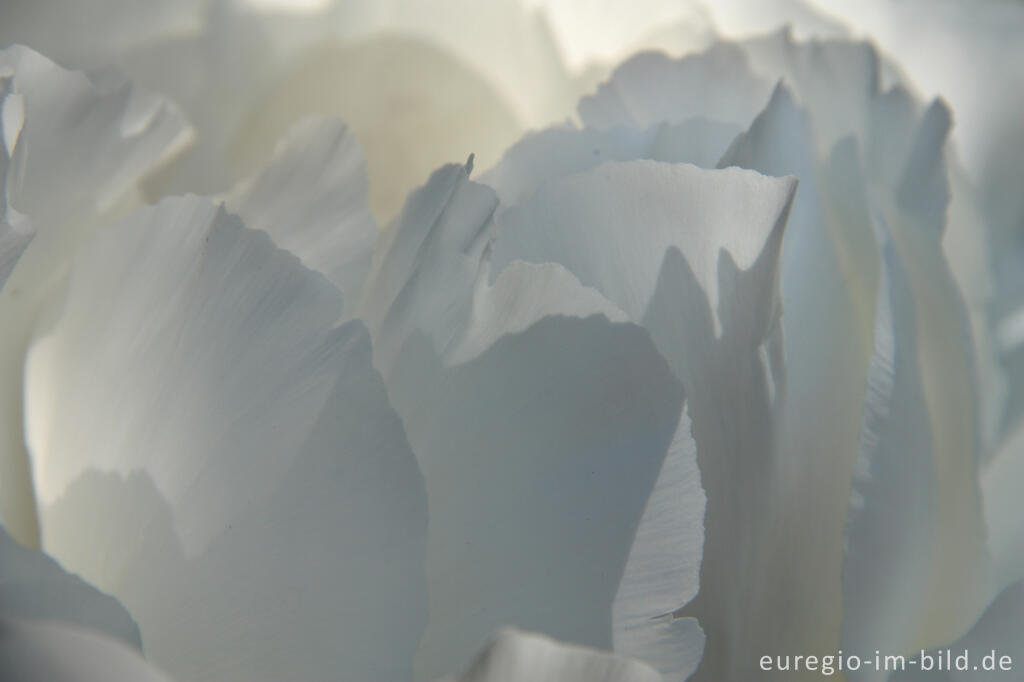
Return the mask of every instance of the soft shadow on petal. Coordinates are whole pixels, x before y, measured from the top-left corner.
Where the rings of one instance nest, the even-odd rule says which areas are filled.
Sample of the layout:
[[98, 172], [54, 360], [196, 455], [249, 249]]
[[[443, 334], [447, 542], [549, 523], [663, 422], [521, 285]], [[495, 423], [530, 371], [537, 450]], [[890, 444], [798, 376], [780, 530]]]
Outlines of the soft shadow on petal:
[[[949, 188], [945, 149], [952, 114], [940, 100], [913, 118], [912, 132], [896, 183], [874, 188], [873, 200], [886, 224], [894, 246], [904, 264], [916, 308], [916, 350], [930, 423], [938, 496], [937, 516], [938, 532], [928, 608], [922, 615], [919, 633], [922, 646], [933, 646], [961, 635], [984, 607], [990, 589], [984, 523], [978, 479], [981, 443], [981, 433], [974, 342], [963, 297], [947, 263], [941, 242], [947, 223]], [[873, 136], [886, 144], [889, 129], [881, 119], [874, 124]]]
[[[846, 557], [843, 571], [844, 607], [842, 647], [847, 651], [882, 651], [908, 655], [918, 643], [916, 635], [927, 603], [938, 532], [938, 492], [930, 426], [916, 353], [916, 309], [905, 269], [891, 244], [884, 244], [875, 333], [875, 353], [870, 366], [860, 452], [855, 468], [851, 506], [846, 537]], [[848, 672], [850, 680], [886, 680], [885, 670]]]
[[6, 679], [22, 682], [171, 682], [170, 678], [149, 665], [136, 651], [113, 639], [63, 623], [40, 623], [6, 618], [0, 618], [0, 669]]
[[427, 510], [422, 477], [372, 363], [369, 335], [359, 321], [335, 327], [343, 305], [338, 290], [258, 232], [205, 200], [185, 197], [146, 208], [85, 244], [76, 258], [63, 311], [50, 332], [33, 345], [26, 373], [28, 431], [40, 498], [44, 546], [68, 567], [123, 600], [138, 620], [153, 660], [185, 680], [319, 679], [406, 680], [412, 677], [412, 659], [427, 616], [423, 568]]
[[[0, 76], [8, 80], [4, 108], [5, 141], [17, 143], [8, 152], [14, 161], [6, 171], [6, 213], [9, 221], [14, 210], [30, 223], [35, 236], [23, 253], [0, 294], [0, 314], [5, 330], [0, 339], [0, 413], [4, 443], [0, 460], [0, 510], [10, 533], [24, 543], [38, 544], [32, 485], [22, 435], [22, 366], [30, 337], [54, 285], [61, 279], [73, 249], [114, 214], [138, 203], [137, 183], [186, 144], [192, 133], [176, 108], [164, 99], [132, 88], [129, 84], [109, 85], [95, 83], [83, 73], [66, 71], [28, 48], [16, 46], [0, 51]], [[11, 98], [19, 97], [21, 116], [12, 116]], [[12, 130], [18, 120], [21, 131]]]
[[763, 106], [771, 90], [771, 80], [764, 79], [753, 71], [744, 50], [735, 45], [722, 42], [702, 53], [676, 60], [659, 53], [645, 53], [631, 58], [617, 68], [608, 81], [600, 86], [595, 94], [584, 97], [579, 103], [579, 114], [585, 125], [603, 128], [620, 125], [643, 128], [665, 121], [681, 121], [700, 116], [745, 127]]
[[54, 559], [41, 552], [21, 546], [0, 526], [0, 616], [7, 618], [60, 621], [99, 632], [118, 639], [138, 650], [142, 646], [138, 626], [122, 605], [115, 599], [101, 592], [77, 576], [66, 572]]
[[233, 189], [227, 200], [227, 208], [242, 217], [248, 228], [266, 231], [278, 246], [298, 256], [305, 266], [322, 273], [340, 289], [346, 301], [355, 303], [369, 268], [372, 251], [377, 237], [376, 224], [369, 211], [366, 166], [359, 144], [346, 124], [342, 120], [311, 117], [296, 124], [280, 142], [268, 166]]
[[[468, 181], [467, 168], [452, 166], [437, 171], [425, 187], [414, 193], [398, 221], [384, 233], [360, 309], [374, 333], [391, 399], [402, 418], [426, 479], [431, 519], [427, 564], [430, 595], [430, 623], [417, 659], [418, 674], [428, 678], [482, 646], [484, 634], [509, 623], [568, 641], [606, 649], [621, 645], [634, 651], [660, 634], [662, 645], [640, 652], [692, 671], [697, 662], [702, 636], [698, 627], [647, 628], [651, 618], [665, 618], [694, 595], [702, 538], [703, 499], [687, 421], [682, 420], [683, 390], [644, 331], [634, 325], [610, 322], [625, 319], [622, 310], [557, 264], [516, 262], [492, 270], [490, 244], [497, 198], [492, 189]], [[672, 530], [657, 547], [651, 540], [660, 528]]]
[[[839, 642], [842, 605], [840, 587], [844, 529], [853, 464], [858, 450], [858, 422], [850, 417], [860, 412], [870, 351], [870, 329], [874, 311], [858, 305], [859, 279], [846, 276], [848, 271], [870, 270], [875, 250], [866, 224], [832, 222], [828, 195], [818, 174], [810, 116], [797, 106], [789, 89], [780, 85], [750, 128], [734, 142], [720, 165], [736, 165], [775, 175], [792, 174], [801, 180], [789, 219], [781, 256], [781, 350], [785, 358], [785, 383], [774, 409], [765, 518], [747, 518], [762, 529], [747, 545], [754, 548], [757, 569], [748, 570], [741, 580], [749, 591], [745, 607], [724, 619], [735, 647], [727, 661], [738, 680], [752, 674], [761, 651], [790, 651], [803, 646], [822, 651], [833, 650]], [[777, 627], [776, 613], [788, 613], [788, 627]]]
[[[500, 215], [494, 267], [514, 259], [560, 262], [585, 284], [596, 288], [649, 331], [657, 347], [686, 388], [704, 486], [708, 491], [708, 532], [700, 595], [682, 614], [699, 617], [703, 626], [721, 630], [730, 618], [750, 598], [738, 585], [736, 573], [754, 562], [759, 528], [765, 517], [766, 476], [771, 462], [764, 445], [772, 439], [770, 384], [782, 384], [781, 364], [769, 360], [768, 341], [778, 327], [778, 257], [795, 184], [792, 178], [768, 178], [739, 168], [720, 171], [646, 161], [610, 164], [555, 180]], [[744, 545], [743, 558], [736, 560], [736, 543]], [[750, 474], [738, 483], [735, 472], [741, 469]], [[585, 130], [576, 136], [582, 139], [596, 135]], [[712, 660], [723, 651], [709, 649]]]

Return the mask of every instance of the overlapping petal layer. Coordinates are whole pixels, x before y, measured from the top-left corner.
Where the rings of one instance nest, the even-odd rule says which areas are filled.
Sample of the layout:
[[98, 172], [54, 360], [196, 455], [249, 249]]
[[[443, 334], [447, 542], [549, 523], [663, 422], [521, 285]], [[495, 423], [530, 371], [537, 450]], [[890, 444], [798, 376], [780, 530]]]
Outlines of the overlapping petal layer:
[[96, 585], [120, 598], [140, 623], [150, 657], [183, 680], [245, 680], [263, 677], [329, 679], [342, 669], [358, 679], [407, 680], [425, 619], [423, 564], [426, 511], [422, 477], [371, 361], [369, 336], [359, 321], [334, 327], [343, 307], [338, 290], [233, 216], [202, 199], [184, 197], [147, 208], [88, 242], [77, 255], [60, 315], [52, 329], [33, 345], [26, 373], [27, 424], [46, 550]]
[[[30, 49], [14, 46], [0, 52], [0, 78], [5, 79], [3, 119], [6, 154], [13, 162], [5, 169], [5, 223], [0, 232], [6, 262], [13, 252], [23, 251], [0, 295], [0, 316], [5, 324], [0, 339], [0, 414], [4, 444], [0, 448], [0, 512], [9, 531], [21, 542], [38, 543], [32, 488], [22, 434], [22, 367], [29, 340], [47, 299], [66, 272], [66, 264], [77, 245], [112, 215], [138, 204], [137, 183], [186, 144], [191, 133], [176, 107], [161, 97], [135, 90], [128, 84], [95, 83], [83, 73], [66, 71]], [[28, 234], [34, 235], [27, 249], [23, 240]]]

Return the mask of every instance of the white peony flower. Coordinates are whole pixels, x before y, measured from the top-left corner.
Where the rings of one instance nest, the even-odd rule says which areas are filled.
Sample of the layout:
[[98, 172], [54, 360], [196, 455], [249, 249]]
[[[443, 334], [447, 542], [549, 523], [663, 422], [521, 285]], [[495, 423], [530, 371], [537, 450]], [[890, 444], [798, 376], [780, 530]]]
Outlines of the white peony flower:
[[[2, 9], [0, 43], [25, 42], [84, 72], [66, 70], [24, 46], [0, 51], [4, 194], [0, 230], [0, 513], [8, 533], [0, 535], [0, 664], [30, 679], [163, 679], [147, 661], [179, 680], [429, 680], [452, 674], [483, 650], [461, 680], [816, 680], [820, 670], [765, 670], [763, 657], [904, 655], [909, 670], [843, 670], [846, 680], [928, 679], [917, 653], [950, 650], [1024, 658], [1024, 532], [1016, 491], [1024, 471], [1015, 361], [1019, 214], [1012, 199], [994, 198], [1008, 154], [981, 139], [979, 121], [1002, 121], [1011, 98], [933, 71], [899, 39], [904, 13], [880, 2], [827, 15], [800, 2], [677, 4], [648, 0], [642, 13], [571, 1], [331, 3], [294, 16], [224, 0], [139, 5], [109, 0], [92, 12], [53, 0]], [[968, 110], [968, 133], [954, 140], [948, 100], [922, 101], [915, 82]], [[906, 61], [907, 71], [847, 29], [844, 18]], [[964, 44], [991, 34], [988, 8]], [[943, 671], [959, 682], [982, 672]], [[926, 25], [951, 30], [943, 13]]]

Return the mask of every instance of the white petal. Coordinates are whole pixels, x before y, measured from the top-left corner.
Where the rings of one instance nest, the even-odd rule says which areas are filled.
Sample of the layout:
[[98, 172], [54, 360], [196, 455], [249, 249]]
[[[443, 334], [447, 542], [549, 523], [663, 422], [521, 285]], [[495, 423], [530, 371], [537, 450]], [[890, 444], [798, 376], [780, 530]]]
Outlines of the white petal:
[[[892, 245], [884, 245], [875, 334], [875, 354], [870, 367], [860, 454], [856, 463], [852, 498], [846, 538], [847, 546], [843, 575], [844, 607], [842, 647], [847, 651], [910, 653], [919, 643], [916, 636], [928, 600], [938, 532], [938, 485], [933, 456], [930, 423], [916, 355], [916, 309], [905, 269]], [[866, 670], [849, 676], [865, 680], [884, 680], [887, 676], [884, 670]]]
[[16, 46], [0, 52], [0, 70], [12, 76], [12, 91], [24, 97], [25, 117], [18, 143], [27, 146], [24, 165], [8, 198], [12, 206], [31, 217], [39, 230], [66, 230], [85, 223], [93, 216], [110, 208], [136, 185], [145, 174], [188, 142], [190, 133], [177, 109], [161, 97], [138, 91], [125, 84], [112, 88], [97, 86], [84, 73], [65, 71], [44, 57], [24, 47]]
[[684, 162], [712, 169], [741, 129], [737, 126], [701, 118], [693, 118], [679, 124], [662, 123], [643, 130], [621, 126], [603, 130], [564, 125], [529, 134], [508, 150], [497, 165], [482, 176], [482, 181], [497, 190], [503, 209], [528, 197], [549, 182], [561, 177], [591, 169], [606, 162], [647, 159], [670, 162]]
[[365, 164], [359, 145], [346, 125], [340, 120], [310, 118], [297, 124], [279, 144], [273, 159], [268, 167], [233, 190], [227, 202], [228, 208], [242, 217], [248, 228], [266, 231], [278, 246], [293, 253], [309, 268], [322, 273], [338, 287], [347, 301], [355, 303], [369, 268], [372, 250], [377, 236], [376, 224], [369, 212], [368, 187]]
[[614, 649], [617, 653], [644, 661], [656, 668], [669, 680], [686, 680], [696, 669], [704, 650], [704, 634], [695, 618], [680, 618], [663, 611], [666, 605], [684, 605], [696, 597], [704, 539], [703, 512], [706, 501], [698, 470], [694, 465], [697, 460], [696, 445], [690, 435], [689, 415], [684, 411], [676, 441], [669, 450], [640, 522], [612, 608]]
[[308, 51], [272, 84], [253, 108], [232, 145], [241, 168], [252, 168], [268, 155], [274, 142], [298, 119], [309, 114], [340, 116], [349, 124], [366, 154], [370, 183], [370, 204], [375, 215], [384, 223], [396, 216], [407, 194], [438, 165], [476, 153], [483, 164], [489, 165], [522, 134], [523, 124], [493, 84], [456, 56], [434, 43], [397, 34], [375, 36], [351, 45], [330, 41]]
[[103, 633], [141, 650], [141, 641], [138, 627], [130, 615], [117, 600], [101, 592], [76, 576], [65, 572], [55, 560], [39, 551], [23, 547], [14, 540], [0, 526], [0, 617], [39, 620], [62, 621]]
[[845, 40], [812, 40], [797, 43], [786, 28], [773, 34], [743, 43], [743, 48], [749, 56], [749, 62], [754, 72], [774, 82], [780, 78], [795, 91], [802, 106], [814, 113], [815, 137], [820, 152], [826, 153], [844, 136], [862, 132], [865, 128], [871, 98], [879, 91], [879, 60], [876, 50], [870, 43]]
[[[5, 141], [16, 140], [6, 178], [6, 215], [10, 223], [13, 211], [23, 219], [15, 228], [24, 235], [29, 229], [36, 234], [0, 294], [0, 316], [5, 328], [0, 340], [0, 415], [3, 437], [0, 459], [0, 511], [10, 533], [23, 542], [38, 543], [31, 479], [22, 439], [22, 366], [30, 337], [51, 286], [64, 274], [67, 259], [78, 242], [101, 225], [109, 214], [136, 200], [136, 183], [188, 142], [190, 131], [175, 107], [162, 99], [133, 89], [126, 84], [114, 88], [98, 87], [84, 73], [68, 72], [27, 48], [16, 46], [0, 51], [0, 78], [7, 79], [8, 93], [4, 105]], [[17, 117], [7, 108], [13, 97], [18, 97], [20, 113]], [[15, 251], [24, 246], [21, 236], [15, 238]]]
[[[649, 330], [656, 345], [687, 389], [704, 484], [709, 492], [707, 551], [700, 596], [686, 614], [698, 615], [706, 628], [710, 622], [722, 644], [726, 635], [720, 618], [733, 611], [722, 606], [733, 599], [738, 606], [747, 598], [737, 587], [735, 544], [755, 543], [765, 510], [763, 476], [770, 462], [764, 453], [771, 436], [767, 368], [763, 366], [760, 347], [778, 323], [778, 259], [782, 235], [796, 183], [791, 179], [770, 178], [737, 169], [708, 171], [685, 165], [632, 162], [606, 165], [553, 182], [502, 215], [499, 235], [494, 246], [496, 269], [503, 260], [560, 261], [586, 285], [593, 286]], [[668, 639], [653, 622], [650, 631], [627, 652], [636, 657]], [[750, 473], [736, 502], [736, 471], [741, 468]], [[707, 598], [705, 608], [695, 606]]]
[[580, 69], [599, 63], [615, 64], [641, 49], [651, 49], [663, 38], [680, 53], [687, 53], [704, 46], [713, 39], [715, 27], [710, 20], [708, 9], [704, 3], [669, 0], [645, 0], [629, 6], [608, 2], [589, 2], [585, 0], [526, 0], [525, 4], [540, 7], [549, 19], [563, 53], [571, 66]]
[[641, 320], [654, 293], [661, 264], [671, 246], [683, 252], [716, 315], [716, 325], [722, 325], [717, 269], [721, 249], [727, 251], [737, 267], [745, 270], [758, 259], [768, 235], [788, 209], [796, 183], [791, 179], [777, 179], [735, 169], [708, 171], [684, 164], [675, 165], [646, 161], [602, 165], [589, 172], [562, 178], [502, 215], [499, 235], [494, 246], [494, 268], [497, 273], [515, 258], [535, 263], [558, 262], [567, 267], [584, 285], [596, 288], [635, 320]]
[[[709, 511], [709, 542], [702, 594], [709, 597], [695, 612], [709, 632], [709, 652], [721, 651], [717, 667], [708, 667], [706, 680], [729, 675], [739, 680], [757, 674], [756, 663], [762, 651], [786, 651], [801, 647], [832, 651], [838, 645], [842, 603], [838, 588], [843, 556], [842, 538], [849, 496], [850, 475], [858, 447], [858, 427], [849, 416], [860, 412], [870, 347], [870, 331], [862, 332], [858, 325], [872, 323], [873, 308], [864, 313], [858, 306], [861, 268], [871, 268], [875, 248], [867, 224], [860, 224], [840, 212], [835, 228], [829, 224], [828, 187], [818, 175], [810, 123], [786, 87], [778, 86], [765, 110], [733, 145], [721, 164], [735, 164], [774, 175], [793, 174], [801, 181], [786, 230], [781, 266], [781, 341], [775, 350], [785, 357], [784, 385], [777, 387], [773, 422], [761, 428], [767, 447], [750, 440], [742, 455], [745, 484], [759, 496], [730, 502], [729, 476], [724, 477], [718, 489], [724, 509], [736, 509], [736, 527], [714, 538], [714, 517]], [[787, 627], [779, 628], [775, 616], [781, 609], [791, 616]], [[717, 649], [716, 635], [731, 643], [732, 651]], [[840, 196], [856, 195], [856, 185], [843, 184]], [[733, 611], [716, 609], [716, 598], [734, 604]], [[709, 509], [716, 509], [714, 490], [709, 487]], [[729, 568], [738, 553], [740, 568]], [[772, 482], [767, 488], [759, 482], [766, 477]]]
[[981, 440], [973, 343], [963, 297], [945, 259], [941, 243], [949, 196], [944, 149], [951, 122], [950, 111], [940, 102], [935, 102], [916, 120], [911, 143], [903, 163], [903, 173], [887, 197], [878, 194], [895, 245], [905, 266], [917, 307], [917, 349], [926, 404], [930, 417], [939, 500], [938, 513], [939, 534], [929, 608], [922, 617], [922, 636], [930, 646], [952, 639], [965, 629], [984, 606], [989, 593], [984, 534], [977, 470]]
[[58, 623], [34, 623], [0, 617], [0, 666], [6, 679], [22, 682], [171, 682], [169, 678], [148, 665], [137, 652], [114, 640], [89, 631]]
[[200, 198], [170, 200], [142, 211], [83, 246], [71, 275], [67, 301], [53, 331], [34, 345], [28, 362], [26, 392], [29, 437], [39, 494], [45, 547], [69, 567], [122, 600], [138, 620], [153, 659], [179, 677], [198, 680], [329, 679], [340, 674], [366, 680], [409, 680], [413, 655], [426, 617], [422, 564], [427, 520], [422, 478], [371, 362], [368, 334], [358, 321], [334, 328], [342, 306], [340, 295], [323, 277], [302, 267], [295, 257], [273, 247], [268, 237]]
[[[483, 634], [508, 623], [607, 650], [629, 626], [641, 635], [621, 638], [627, 648], [649, 641], [646, 620], [671, 613], [695, 594], [703, 504], [688, 423], [680, 420], [683, 392], [645, 332], [634, 325], [612, 323], [606, 318], [623, 319], [623, 311], [557, 265], [513, 263], [496, 274], [492, 286], [488, 245], [496, 199], [491, 189], [469, 182], [464, 168], [450, 167], [437, 172], [425, 188], [414, 193], [400, 219], [383, 238], [362, 306], [383, 354], [388, 391], [404, 423], [426, 479], [431, 519], [427, 561], [431, 618], [416, 662], [419, 675], [430, 678], [481, 646]], [[700, 632], [691, 627], [671, 631], [699, 642], [664, 641], [656, 653], [699, 651]], [[666, 524], [671, 530], [656, 547], [651, 538]], [[693, 670], [697, 659], [672, 661]]]
[[579, 106], [580, 118], [588, 125], [605, 128], [620, 124], [643, 128], [665, 121], [680, 122], [699, 116], [745, 127], [763, 106], [771, 90], [771, 81], [762, 79], [753, 72], [742, 49], [730, 44], [717, 44], [706, 52], [676, 60], [659, 53], [645, 53], [632, 58], [617, 68], [608, 83], [601, 85], [596, 94], [583, 98]]
[[472, 157], [466, 166], [449, 165], [435, 171], [426, 185], [411, 194], [396, 222], [381, 235], [358, 312], [374, 336], [375, 364], [387, 380], [402, 346], [416, 332], [429, 335], [438, 352], [448, 352], [456, 343], [469, 318], [474, 290], [492, 228], [491, 217], [497, 205], [497, 198], [492, 189], [467, 181], [472, 168]]
[[657, 672], [644, 664], [586, 648], [561, 644], [547, 637], [508, 629], [497, 634], [464, 675], [459, 678], [459, 682], [660, 682], [662, 678]]
[[[923, 672], [919, 657], [915, 663], [907, 661], [906, 672], [896, 673], [890, 679], [894, 682], [926, 682], [930, 680], [940, 680], [944, 682], [983, 682], [990, 679], [999, 682], [1012, 682], [1020, 679], [1020, 666], [1024, 656], [1024, 582], [1018, 582], [1002, 590], [967, 633], [954, 642], [928, 652], [932, 658], [932, 670]], [[935, 672], [939, 656], [943, 656], [943, 663], [951, 659], [953, 670], [946, 672]], [[956, 660], [966, 653], [968, 658], [962, 664]]]
[[992, 558], [995, 588], [1000, 589], [1024, 577], [1024, 519], [1019, 491], [1021, 482], [1024, 478], [1024, 426], [1017, 425], [981, 474], [981, 484], [988, 535], [988, 549]]

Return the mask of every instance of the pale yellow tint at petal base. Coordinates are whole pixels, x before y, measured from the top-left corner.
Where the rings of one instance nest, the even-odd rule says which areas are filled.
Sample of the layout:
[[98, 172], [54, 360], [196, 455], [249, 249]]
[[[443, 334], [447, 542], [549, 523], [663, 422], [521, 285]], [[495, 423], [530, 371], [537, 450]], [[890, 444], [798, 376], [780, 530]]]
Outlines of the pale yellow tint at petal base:
[[423, 183], [433, 169], [447, 162], [463, 161], [474, 152], [478, 168], [485, 168], [497, 161], [503, 151], [520, 137], [524, 129], [510, 108], [483, 77], [441, 49], [421, 40], [398, 36], [379, 36], [352, 46], [329, 42], [315, 48], [279, 81], [256, 106], [231, 149], [239, 175], [268, 159], [274, 144], [294, 121], [308, 114], [340, 115], [352, 128], [363, 148], [368, 164], [371, 209], [382, 224], [397, 214], [408, 192]]

